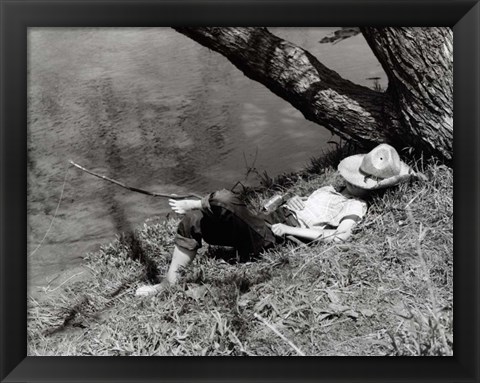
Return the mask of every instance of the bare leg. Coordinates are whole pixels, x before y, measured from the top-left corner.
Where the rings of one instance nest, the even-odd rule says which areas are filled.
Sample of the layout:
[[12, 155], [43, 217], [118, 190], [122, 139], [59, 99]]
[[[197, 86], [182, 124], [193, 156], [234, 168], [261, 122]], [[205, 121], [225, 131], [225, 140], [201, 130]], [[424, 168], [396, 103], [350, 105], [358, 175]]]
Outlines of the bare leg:
[[188, 266], [196, 255], [196, 251], [191, 251], [179, 248], [180, 247], [175, 246], [174, 249], [171, 262], [165, 279], [161, 283], [154, 285], [148, 285], [140, 287], [136, 291], [136, 296], [146, 296], [151, 295], [157, 293], [161, 291], [168, 286], [176, 284], [178, 280], [180, 270]]
[[180, 269], [187, 267], [191, 262], [196, 255], [196, 251], [191, 251], [179, 248], [180, 247], [175, 246], [174, 249], [171, 262], [167, 273], [166, 280], [168, 283], [172, 285], [177, 283]]

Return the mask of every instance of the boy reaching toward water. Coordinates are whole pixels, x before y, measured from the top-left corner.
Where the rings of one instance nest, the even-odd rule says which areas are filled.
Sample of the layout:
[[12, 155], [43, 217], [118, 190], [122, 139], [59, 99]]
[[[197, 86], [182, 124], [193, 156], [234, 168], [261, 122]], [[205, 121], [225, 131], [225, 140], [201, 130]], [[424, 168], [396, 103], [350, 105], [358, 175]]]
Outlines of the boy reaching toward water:
[[296, 196], [289, 199], [287, 203], [267, 214], [254, 214], [247, 207], [234, 193], [224, 190], [214, 192], [200, 200], [170, 200], [170, 205], [175, 212], [184, 216], [178, 227], [171, 263], [165, 279], [159, 284], [142, 286], [136, 290], [136, 296], [144, 296], [157, 293], [166, 287], [177, 283], [180, 270], [189, 265], [202, 245], [202, 240], [212, 245], [236, 247], [241, 257], [259, 253], [281, 243], [284, 236], [288, 235], [308, 241], [343, 242], [349, 238], [354, 227], [366, 214], [367, 205], [364, 200], [371, 191], [389, 187], [404, 181], [415, 174], [410, 167], [401, 161], [395, 149], [388, 144], [381, 144], [368, 153], [350, 156], [341, 161], [338, 167], [339, 174], [346, 180], [346, 187], [339, 193], [331, 186], [326, 186], [314, 191], [308, 198]]

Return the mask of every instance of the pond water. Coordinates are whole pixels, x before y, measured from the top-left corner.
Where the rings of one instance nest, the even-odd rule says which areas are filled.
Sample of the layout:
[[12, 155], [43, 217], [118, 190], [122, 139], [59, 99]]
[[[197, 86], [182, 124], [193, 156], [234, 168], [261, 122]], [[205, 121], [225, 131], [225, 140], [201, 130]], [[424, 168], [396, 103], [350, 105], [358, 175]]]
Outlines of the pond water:
[[[304, 119], [300, 112], [256, 82], [249, 80], [226, 59], [169, 28], [30, 28], [28, 34], [28, 231], [29, 283], [31, 287], [45, 286], [81, 264], [83, 255], [114, 238], [115, 234], [142, 224], [146, 220], [161, 220], [169, 210], [167, 199], [146, 196], [126, 190], [71, 167], [68, 161], [72, 160], [87, 168], [133, 186], [157, 192], [202, 194], [221, 188], [231, 188], [236, 182], [253, 183], [258, 181], [251, 175], [244, 181], [248, 165], [272, 176], [301, 169], [314, 157], [326, 150], [332, 137], [329, 131]], [[334, 44], [319, 44], [320, 40], [337, 28], [270, 28], [272, 32], [307, 49], [326, 65], [354, 82], [373, 88], [372, 77], [378, 77], [381, 86], [386, 87], [386, 76], [361, 34]]]

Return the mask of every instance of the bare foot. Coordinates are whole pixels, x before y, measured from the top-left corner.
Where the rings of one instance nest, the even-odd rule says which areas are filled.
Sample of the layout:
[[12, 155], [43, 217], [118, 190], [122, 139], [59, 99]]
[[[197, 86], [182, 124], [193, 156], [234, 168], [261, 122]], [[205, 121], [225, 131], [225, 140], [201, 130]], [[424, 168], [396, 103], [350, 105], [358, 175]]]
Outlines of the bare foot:
[[152, 285], [148, 285], [142, 286], [137, 289], [135, 293], [136, 296], [149, 296], [157, 294], [165, 290], [170, 284], [165, 280], [163, 280], [160, 284]]

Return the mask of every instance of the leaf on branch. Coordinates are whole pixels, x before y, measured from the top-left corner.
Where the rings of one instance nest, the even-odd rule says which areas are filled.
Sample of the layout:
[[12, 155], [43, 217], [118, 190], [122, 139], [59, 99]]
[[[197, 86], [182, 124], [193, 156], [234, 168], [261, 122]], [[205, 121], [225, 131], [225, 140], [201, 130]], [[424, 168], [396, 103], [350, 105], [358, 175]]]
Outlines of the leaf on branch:
[[355, 36], [359, 34], [360, 34], [360, 29], [357, 27], [342, 27], [342, 28], [333, 32], [333, 36], [327, 36], [320, 40], [319, 43], [323, 44], [328, 43], [336, 43], [348, 38]]

